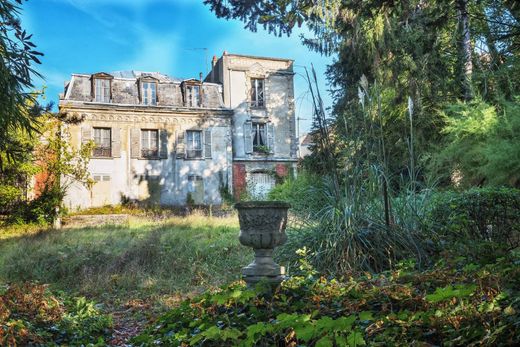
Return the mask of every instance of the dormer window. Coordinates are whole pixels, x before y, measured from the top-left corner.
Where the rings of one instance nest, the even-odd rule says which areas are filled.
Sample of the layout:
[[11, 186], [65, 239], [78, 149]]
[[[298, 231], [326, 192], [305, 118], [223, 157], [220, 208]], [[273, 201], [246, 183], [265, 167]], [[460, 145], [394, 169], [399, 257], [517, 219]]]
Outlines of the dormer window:
[[192, 86], [187, 86], [187, 106], [190, 107], [200, 107], [200, 86], [198, 85], [190, 85]]
[[96, 73], [91, 76], [91, 91], [92, 101], [96, 102], [105, 103], [110, 103], [112, 95], [111, 94], [111, 85], [113, 77], [112, 75], [102, 72]]
[[95, 101], [98, 102], [106, 103], [110, 102], [110, 85], [111, 81], [110, 79], [100, 78], [96, 78], [95, 81]]
[[188, 80], [183, 82], [181, 86], [183, 93], [184, 105], [187, 107], [202, 107], [202, 95], [201, 82], [194, 79]]
[[154, 81], [145, 81], [141, 82], [141, 91], [142, 103], [145, 105], [157, 105], [157, 83]]

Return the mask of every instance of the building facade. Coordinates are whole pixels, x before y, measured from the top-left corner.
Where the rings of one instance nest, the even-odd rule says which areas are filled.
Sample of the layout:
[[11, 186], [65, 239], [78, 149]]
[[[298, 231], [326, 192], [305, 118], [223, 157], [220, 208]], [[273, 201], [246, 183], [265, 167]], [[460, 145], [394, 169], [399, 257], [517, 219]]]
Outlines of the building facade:
[[126, 72], [83, 74], [73, 74], [59, 102], [60, 112], [80, 121], [76, 124], [68, 124], [67, 135], [72, 146], [78, 148], [82, 143], [93, 142], [94, 146], [88, 169], [95, 183], [89, 187], [77, 182], [63, 182], [69, 186], [64, 204], [73, 209], [119, 203], [130, 200], [145, 204], [182, 205], [189, 203], [209, 205], [220, 204], [225, 190], [239, 198], [245, 194], [262, 197], [273, 187], [277, 179], [288, 175], [296, 169], [296, 149], [292, 60], [244, 56], [225, 53], [219, 60], [214, 57], [211, 71], [206, 78], [181, 80], [158, 73]]

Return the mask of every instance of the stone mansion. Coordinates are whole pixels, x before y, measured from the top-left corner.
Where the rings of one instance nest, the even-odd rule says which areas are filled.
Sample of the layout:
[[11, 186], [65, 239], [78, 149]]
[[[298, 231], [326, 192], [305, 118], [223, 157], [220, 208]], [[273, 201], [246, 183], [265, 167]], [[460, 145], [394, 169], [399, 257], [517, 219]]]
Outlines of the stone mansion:
[[225, 190], [238, 198], [244, 194], [261, 198], [274, 186], [278, 178], [296, 173], [297, 143], [294, 107], [293, 60], [229, 54], [225, 52], [220, 59], [213, 57], [212, 68], [206, 79], [179, 79], [155, 72], [149, 73], [134, 71], [86, 74], [73, 74], [60, 98], [59, 109], [68, 116], [83, 120], [78, 124], [67, 124], [70, 144], [77, 148], [83, 143], [94, 141], [94, 147], [88, 170], [95, 183], [90, 187], [71, 181], [64, 203], [70, 208], [82, 208], [121, 203], [123, 198], [144, 203], [166, 205], [183, 205], [189, 202], [203, 205], [220, 204]]

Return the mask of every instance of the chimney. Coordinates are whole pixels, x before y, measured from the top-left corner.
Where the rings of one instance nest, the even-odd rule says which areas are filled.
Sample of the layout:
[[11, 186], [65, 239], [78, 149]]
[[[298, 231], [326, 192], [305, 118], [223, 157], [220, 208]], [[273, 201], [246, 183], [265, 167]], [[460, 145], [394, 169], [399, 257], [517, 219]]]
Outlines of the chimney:
[[199, 78], [201, 85], [202, 83], [203, 78], [203, 74], [201, 71], [199, 74]]
[[215, 54], [212, 59], [212, 65], [210, 81], [213, 83], [214, 83], [216, 79], [215, 78], [215, 67], [217, 62], [217, 58]]

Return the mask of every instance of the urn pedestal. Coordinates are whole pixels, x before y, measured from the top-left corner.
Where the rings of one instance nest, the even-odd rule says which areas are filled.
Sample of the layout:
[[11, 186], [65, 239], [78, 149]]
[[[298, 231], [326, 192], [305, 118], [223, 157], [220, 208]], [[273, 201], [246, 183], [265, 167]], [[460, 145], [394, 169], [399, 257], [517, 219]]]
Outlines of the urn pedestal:
[[273, 201], [252, 201], [237, 203], [235, 207], [238, 211], [240, 227], [239, 241], [242, 245], [252, 247], [255, 253], [255, 257], [252, 263], [243, 268], [242, 272], [244, 280], [250, 287], [261, 281], [265, 281], [276, 285], [285, 279], [285, 269], [274, 262], [273, 257], [274, 248], [286, 242], [287, 237], [285, 233], [287, 221], [287, 212], [290, 207], [289, 203]]

